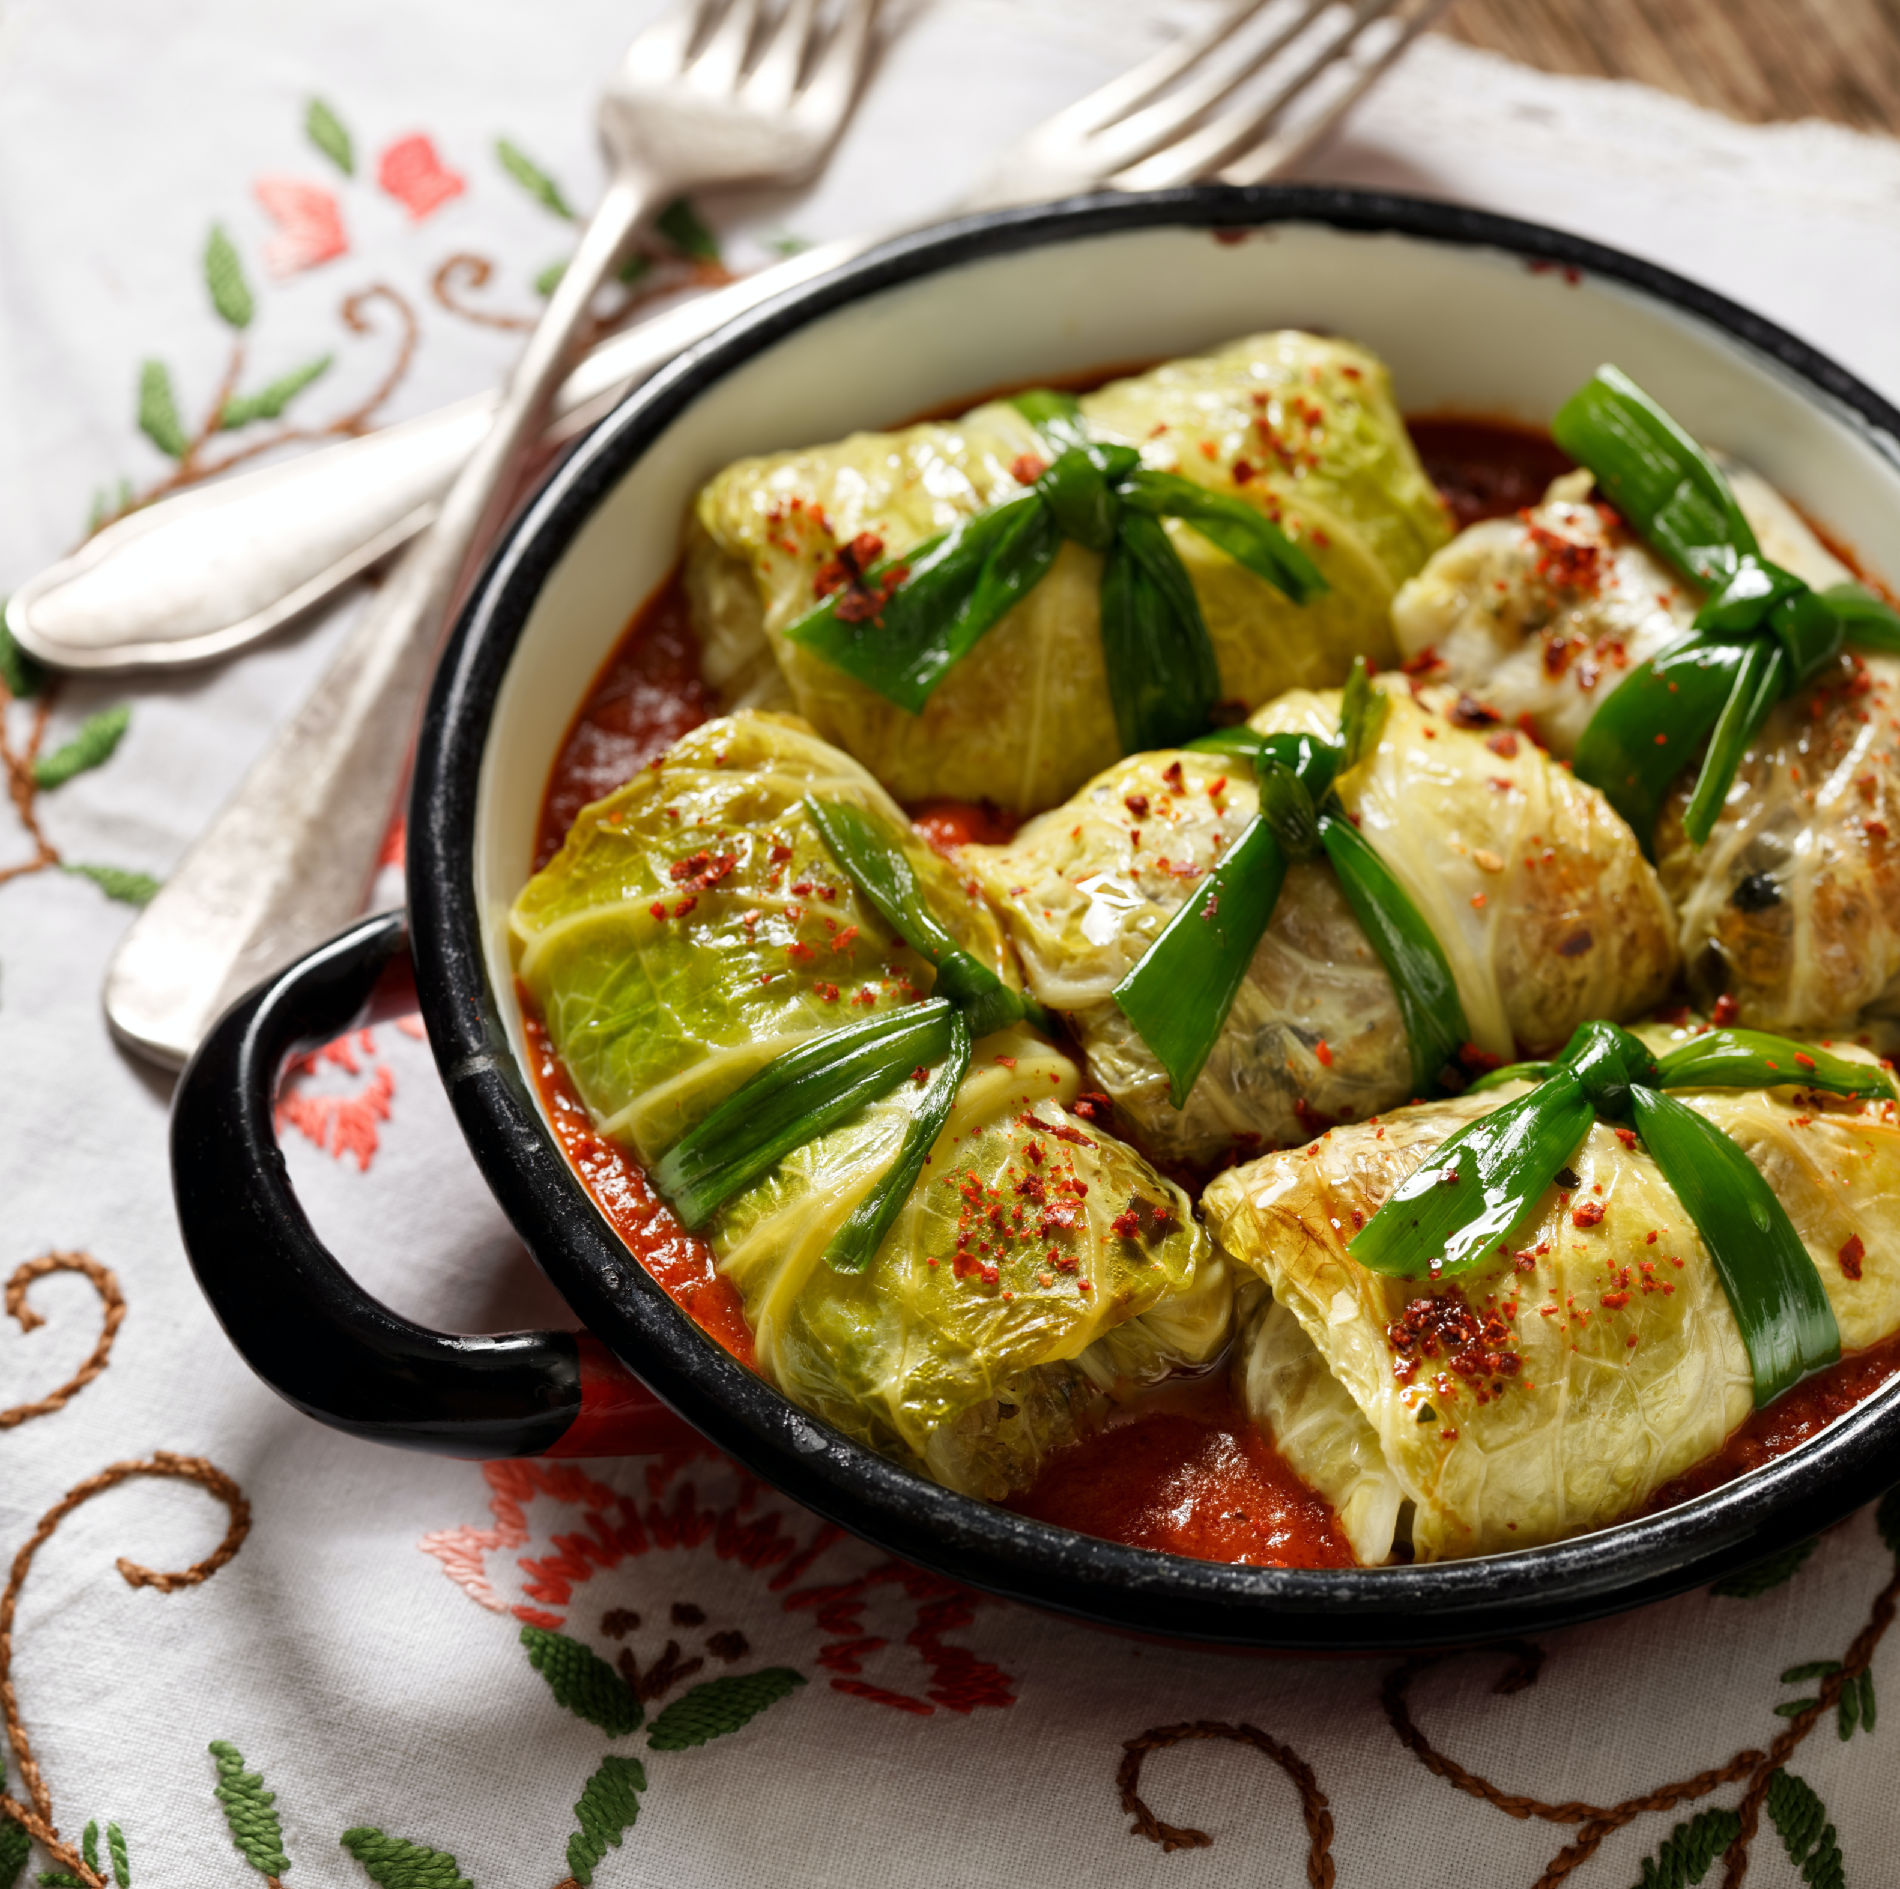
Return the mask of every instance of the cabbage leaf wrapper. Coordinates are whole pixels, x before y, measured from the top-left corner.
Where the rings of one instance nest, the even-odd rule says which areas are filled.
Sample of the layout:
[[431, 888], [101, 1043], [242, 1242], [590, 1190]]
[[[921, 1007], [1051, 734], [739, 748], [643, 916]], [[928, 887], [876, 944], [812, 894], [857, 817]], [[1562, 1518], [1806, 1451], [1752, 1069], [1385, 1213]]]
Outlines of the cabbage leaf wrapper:
[[[1108, 769], [1070, 802], [1028, 823], [1006, 847], [964, 847], [960, 856], [1003, 917], [1035, 997], [1070, 1020], [1097, 1082], [1122, 1106], [1144, 1149], [1160, 1158], [1203, 1166], [1232, 1151], [1303, 1142], [1331, 1122], [1359, 1119], [1413, 1098], [1413, 1069], [1402, 1016], [1389, 977], [1328, 866], [1295, 863], [1208, 1061], [1180, 1111], [1170, 1105], [1168, 1076], [1111, 995], [1258, 809], [1250, 771], [1231, 756], [1185, 749], [1130, 757]], [[1478, 1058], [1512, 1059], [1521, 1050], [1554, 1050], [1586, 1018], [1640, 1014], [1666, 992], [1675, 970], [1671, 915], [1650, 865], [1605, 802], [1512, 731], [1465, 729], [1389, 675], [1376, 683], [1390, 707], [1374, 753], [1335, 784], [1341, 803], [1423, 916], [1449, 961]], [[1255, 731], [1332, 737], [1340, 725], [1340, 693], [1294, 691], [1250, 718]]]
[[[1804, 692], [1776, 706], [1746, 749], [1712, 834], [1698, 849], [1683, 829], [1693, 774], [1678, 780], [1648, 841], [1676, 915], [1677, 942], [1693, 993], [1705, 1007], [1728, 995], [1737, 1023], [1781, 1033], [1844, 1031], [1863, 1013], [1900, 1018], [1900, 763], [1891, 722], [1900, 711], [1900, 657], [1852, 650]], [[1403, 588], [1392, 612], [1400, 647], [1425, 677], [1485, 702], [1508, 725], [1525, 725], [1558, 756], [1571, 757], [1602, 693], [1687, 633], [1705, 594], [1683, 580], [1606, 508], [1594, 504], [1588, 472], [1561, 477], [1527, 518], [1484, 521], [1461, 534]], [[1727, 478], [1766, 556], [1821, 590], [1852, 579], [1786, 501], [1756, 475], [1729, 465]]]
[[[1750, 1360], [1716, 1271], [1685, 1210], [1646, 1151], [1598, 1122], [1511, 1246], [1462, 1278], [1433, 1285], [1372, 1273], [1349, 1257], [1346, 1244], [1400, 1183], [1461, 1129], [1527, 1091], [1509, 1082], [1493, 1090], [1395, 1112], [1218, 1176], [1202, 1201], [1216, 1239], [1273, 1292], [1241, 1338], [1236, 1375], [1247, 1406], [1302, 1480], [1332, 1503], [1361, 1563], [1380, 1566], [1404, 1543], [1421, 1562], [1534, 1546], [1605, 1526], [1642, 1507], [1664, 1484], [1713, 1453], [1754, 1408]], [[1900, 1130], [1893, 1101], [1847, 1102], [1792, 1090], [1676, 1092], [1677, 1098], [1735, 1141], [1783, 1204], [1818, 1274], [1847, 1352], [1861, 1350], [1900, 1330]], [[1689, 1039], [1684, 1033], [1648, 1027], [1638, 1033], [1657, 1051]]]
[[[836, 585], [960, 522], [1025, 494], [1048, 460], [1049, 440], [1009, 401], [991, 401], [963, 417], [735, 463], [701, 491], [687, 535], [685, 578], [710, 680], [726, 702], [790, 702], [825, 735], [866, 764], [900, 800], [985, 799], [1022, 813], [1054, 805], [1122, 752], [1100, 644], [1102, 556], [1066, 541], [1047, 575], [956, 665], [913, 716], [783, 635]], [[1290, 687], [1340, 684], [1357, 652], [1392, 661], [1388, 608], [1398, 588], [1450, 534], [1443, 509], [1410, 444], [1380, 361], [1352, 344], [1289, 332], [1257, 336], [1082, 395], [1079, 408], [1092, 440], [1140, 449], [1143, 464], [1250, 503], [1283, 526], [1318, 566], [1329, 588], [1299, 605], [1175, 518], [1161, 524], [1186, 569], [1219, 665], [1221, 695], [1250, 710]]]
[[[1219, 1353], [1231, 1325], [1229, 1274], [1183, 1194], [1130, 1149], [1068, 1112], [1082, 1085], [1076, 1062], [1019, 1024], [981, 1038], [922, 1174], [863, 1272], [841, 1272], [824, 1260], [831, 1241], [896, 1158], [926, 1085], [910, 1081], [792, 1153], [717, 1211], [704, 1230], [720, 1270], [741, 1293], [762, 1373], [799, 1406], [951, 1487], [995, 1499], [1029, 1483], [1043, 1454], [1088, 1426], [1112, 1397]], [[930, 995], [932, 965], [897, 938], [829, 851], [805, 800], [861, 807], [899, 833], [922, 892], [958, 944], [1016, 988], [1021, 978], [990, 908], [914, 831], [869, 773], [791, 718], [748, 712], [702, 725], [612, 796], [583, 810], [559, 853], [523, 890], [510, 920], [517, 971], [595, 1124], [651, 1168], [689, 1130], [781, 1052]]]

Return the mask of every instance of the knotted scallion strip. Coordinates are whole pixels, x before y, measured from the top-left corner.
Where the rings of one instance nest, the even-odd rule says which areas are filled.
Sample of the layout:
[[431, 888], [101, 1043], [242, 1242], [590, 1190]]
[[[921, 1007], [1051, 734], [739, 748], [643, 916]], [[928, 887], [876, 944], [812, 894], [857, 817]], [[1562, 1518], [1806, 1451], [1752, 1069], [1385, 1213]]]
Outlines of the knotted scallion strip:
[[1244, 727], [1220, 731], [1189, 744], [1195, 750], [1231, 754], [1252, 764], [1261, 809], [1114, 992], [1114, 1000], [1169, 1075], [1171, 1104], [1181, 1109], [1212, 1050], [1273, 915], [1289, 863], [1326, 858], [1391, 981], [1406, 1029], [1417, 1094], [1432, 1093], [1470, 1036], [1450, 966], [1442, 948], [1402, 886], [1345, 813], [1332, 784], [1375, 750], [1388, 704], [1370, 682], [1363, 660], [1356, 663], [1342, 700], [1340, 734], [1332, 740], [1293, 734], [1262, 735]]
[[950, 670], [1046, 575], [1066, 539], [1102, 555], [1101, 629], [1104, 663], [1119, 736], [1125, 752], [1176, 744], [1206, 728], [1221, 688], [1218, 662], [1185, 566], [1159, 520], [1172, 516], [1300, 604], [1328, 588], [1315, 563], [1283, 530], [1250, 504], [1143, 465], [1137, 448], [1091, 440], [1074, 397], [1045, 390], [1019, 396], [1014, 403], [1042, 435], [1054, 454], [1024, 493], [863, 570], [855, 586], [833, 593], [787, 629], [787, 636], [910, 713], [918, 713]]
[[654, 1181], [689, 1231], [703, 1227], [723, 1204], [764, 1177], [786, 1154], [857, 1116], [919, 1067], [940, 1062], [952, 1052], [954, 1007], [947, 999], [933, 999], [822, 1034], [779, 1055], [715, 1108], [669, 1151], [654, 1170]]
[[936, 969], [935, 989], [930, 1000], [822, 1034], [777, 1057], [703, 1119], [660, 1161], [653, 1178], [689, 1230], [703, 1227], [725, 1203], [761, 1179], [791, 1151], [854, 1119], [909, 1080], [922, 1085], [895, 1158], [869, 1189], [827, 1247], [826, 1258], [838, 1271], [859, 1272], [870, 1264], [950, 1116], [976, 1037], [1025, 1018], [1046, 1026], [1045, 1012], [960, 945], [931, 908], [899, 836], [882, 820], [852, 803], [808, 798], [801, 804], [836, 861], [892, 930]]
[[1373, 1272], [1409, 1277], [1457, 1275], [1503, 1248], [1557, 1180], [1597, 1120], [1633, 1124], [1706, 1245], [1748, 1350], [1758, 1408], [1839, 1355], [1839, 1332], [1815, 1268], [1779, 1201], [1740, 1148], [1711, 1123], [1664, 1092], [1673, 1087], [1761, 1088], [1794, 1085], [1859, 1099], [1890, 1099], [1894, 1090], [1880, 1071], [1758, 1032], [1717, 1031], [1692, 1039], [1658, 1059], [1632, 1034], [1610, 1023], [1581, 1024], [1555, 1062], [1500, 1068], [1473, 1088], [1530, 1078], [1537, 1086], [1452, 1136], [1398, 1188], [1348, 1245], [1351, 1256]]
[[1900, 615], [1858, 583], [1818, 590], [1765, 558], [1725, 476], [1695, 440], [1619, 369], [1606, 365], [1560, 409], [1551, 427], [1555, 441], [1591, 472], [1604, 495], [1663, 557], [1709, 593], [1688, 633], [1632, 672], [1595, 712], [1573, 757], [1576, 775], [1600, 789], [1650, 850], [1664, 795], [1704, 741], [1708, 742], [1684, 817], [1685, 832], [1695, 846], [1705, 842], [1721, 812], [1741, 760], [1774, 706], [1819, 677], [1848, 642], [1900, 652]]

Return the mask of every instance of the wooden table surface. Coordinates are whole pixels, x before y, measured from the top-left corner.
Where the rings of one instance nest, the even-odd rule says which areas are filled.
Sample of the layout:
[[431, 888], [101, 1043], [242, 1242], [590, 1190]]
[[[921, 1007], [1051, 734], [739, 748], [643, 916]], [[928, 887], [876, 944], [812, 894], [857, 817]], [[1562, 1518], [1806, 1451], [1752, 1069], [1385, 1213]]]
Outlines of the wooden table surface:
[[1759, 122], [1817, 116], [1888, 134], [1900, 134], [1900, 0], [1457, 0], [1442, 29], [1457, 38], [1547, 70], [1643, 81], [1744, 120]]

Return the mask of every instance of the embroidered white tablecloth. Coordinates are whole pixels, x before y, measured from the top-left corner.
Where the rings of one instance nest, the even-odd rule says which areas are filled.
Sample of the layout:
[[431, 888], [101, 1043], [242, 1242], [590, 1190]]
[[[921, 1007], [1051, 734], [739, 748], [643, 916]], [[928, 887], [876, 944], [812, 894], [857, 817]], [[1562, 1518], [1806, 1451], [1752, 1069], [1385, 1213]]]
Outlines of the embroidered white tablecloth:
[[[1523, 1649], [1414, 1666], [1229, 1658], [1121, 1641], [988, 1602], [897, 1565], [707, 1462], [465, 1465], [403, 1456], [321, 1431], [264, 1392], [229, 1350], [192, 1285], [173, 1227], [164, 1150], [168, 1084], [115, 1052], [97, 1009], [100, 975], [144, 874], [161, 878], [325, 660], [353, 603], [230, 666], [170, 681], [61, 687], [5, 706], [11, 800], [0, 813], [0, 881], [0, 1280], [13, 1273], [0, 1340], [0, 1551], [26, 1548], [0, 1610], [9, 1793], [54, 1822], [83, 1870], [143, 1885], [242, 1883], [246, 1870], [316, 1885], [868, 1885], [1093, 1883], [1430, 1885], [1632, 1882], [1663, 1845], [1658, 1881], [1692, 1881], [1784, 1758], [1751, 1852], [1758, 1882], [1822, 1881], [1893, 1881], [1900, 1815], [1873, 1692], [1887, 1649], [1819, 1715], [1777, 1709], [1840, 1687], [1820, 1662], [1863, 1666], [1891, 1611], [1894, 1556], [1869, 1513], [1787, 1562], [1759, 1594], [1701, 1594], [1549, 1641], [1539, 1659]], [[9, 0], [0, 13], [0, 586], [44, 564], [101, 515], [278, 433], [413, 413], [492, 379], [517, 339], [482, 318], [526, 316], [597, 181], [591, 91], [651, 2], [233, 1]], [[1305, 173], [1453, 197], [1563, 225], [1658, 259], [1762, 308], [1900, 396], [1900, 146], [1820, 125], [1747, 130], [1641, 89], [1547, 78], [1429, 40]], [[945, 0], [912, 9], [825, 181], [802, 198], [712, 207], [730, 262], [750, 267], [778, 244], [904, 221], [951, 197], [1013, 132], [1108, 76], [1196, 13], [1124, 0]], [[472, 1172], [420, 1040], [385, 1025], [319, 1058], [285, 1103], [293, 1172], [320, 1228], [372, 1289], [410, 1315], [465, 1330], [565, 1321]], [[0, 1886], [74, 1868], [0, 1826]], [[229, 1523], [238, 1551], [201, 1580], [129, 1584], [114, 1561], [183, 1573], [213, 1554]], [[65, 1491], [127, 1461], [173, 1471], [127, 1478], [44, 1524]], [[1200, 1720], [1229, 1729], [1205, 1742], [1143, 1736]], [[81, 1369], [104, 1319], [111, 1343], [104, 1370]]]

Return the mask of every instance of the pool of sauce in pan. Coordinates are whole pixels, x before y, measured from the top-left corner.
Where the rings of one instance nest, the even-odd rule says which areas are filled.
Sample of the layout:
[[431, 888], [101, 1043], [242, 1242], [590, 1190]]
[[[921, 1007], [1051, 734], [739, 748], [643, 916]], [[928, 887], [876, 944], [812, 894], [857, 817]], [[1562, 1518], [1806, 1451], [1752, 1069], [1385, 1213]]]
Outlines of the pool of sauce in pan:
[[[1163, 1386], [1112, 1418], [1098, 1433], [1055, 1454], [1034, 1486], [1011, 1504], [1018, 1512], [1095, 1536], [1209, 1560], [1267, 1566], [1350, 1567], [1353, 1559], [1327, 1505], [1305, 1488], [1238, 1409], [1223, 1369]], [[547, 785], [537, 839], [536, 868], [554, 854], [578, 810], [615, 789], [714, 710], [702, 680], [684, 592], [676, 573], [635, 613], [572, 723]], [[707, 1243], [683, 1230], [633, 1159], [596, 1133], [532, 1012], [527, 1027], [537, 1087], [570, 1164], [639, 1262], [702, 1329], [742, 1362], [753, 1364], [753, 1343], [736, 1290], [718, 1275]], [[1431, 416], [1407, 422], [1420, 455], [1461, 527], [1532, 504], [1570, 463], [1545, 433], [1518, 424], [1460, 416]], [[1658, 1510], [1734, 1479], [1804, 1442], [1900, 1372], [1900, 1336], [1824, 1370], [1745, 1422], [1717, 1453], [1658, 1492], [1648, 1507]], [[1006, 841], [1016, 822], [994, 807], [937, 801], [910, 811], [938, 846]]]

